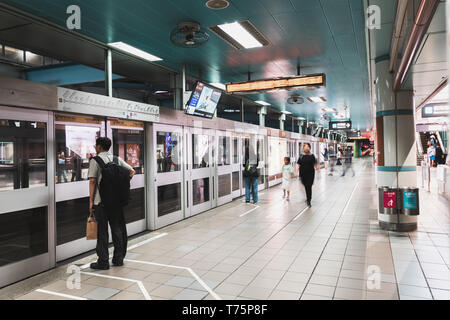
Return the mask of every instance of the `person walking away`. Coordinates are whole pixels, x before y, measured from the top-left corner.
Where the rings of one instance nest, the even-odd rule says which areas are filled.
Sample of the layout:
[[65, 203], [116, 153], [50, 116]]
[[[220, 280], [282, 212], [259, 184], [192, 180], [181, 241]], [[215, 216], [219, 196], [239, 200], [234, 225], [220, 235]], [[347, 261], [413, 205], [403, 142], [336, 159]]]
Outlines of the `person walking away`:
[[434, 168], [435, 162], [436, 150], [435, 146], [430, 142], [432, 141], [428, 141], [427, 146], [428, 144], [427, 154], [432, 168], [433, 166]]
[[314, 182], [315, 174], [315, 170], [318, 170], [317, 160], [313, 154], [311, 154], [311, 146], [309, 143], [305, 143], [303, 147], [303, 155], [298, 159], [297, 164], [298, 166], [300, 179], [305, 188], [307, 200], [307, 205], [311, 208], [312, 192], [312, 186]]
[[346, 172], [350, 169], [352, 171], [352, 175], [354, 178], [355, 174], [354, 169], [353, 170], [352, 164], [352, 160], [353, 154], [350, 147], [347, 147], [346, 151], [345, 151], [343, 156], [344, 160], [343, 171], [341, 176], [345, 176]]
[[325, 173], [328, 169], [329, 153], [327, 148], [324, 148], [324, 153], [323, 151], [322, 155], [324, 159], [324, 161]]
[[330, 146], [329, 151], [329, 155], [330, 170], [328, 175], [331, 176], [333, 175], [335, 164], [336, 166], [336, 154], [333, 146]]
[[342, 150], [341, 148], [338, 148], [337, 157], [337, 164], [335, 164], [339, 166], [342, 165], [342, 159], [343, 155]]
[[[286, 199], [288, 202], [290, 199], [290, 188], [291, 180], [293, 172], [293, 168], [289, 157], [285, 157], [284, 160], [284, 164], [282, 167], [282, 181], [283, 195], [283, 199]], [[286, 194], [287, 192], [287, 196], [286, 198]]]
[[127, 235], [126, 226], [124, 218], [123, 207], [128, 203], [130, 192], [130, 181], [133, 177], [135, 173], [134, 169], [119, 157], [114, 156], [108, 152], [111, 146], [111, 139], [104, 137], [96, 139], [96, 148], [97, 156], [90, 159], [88, 175], [90, 181], [89, 190], [90, 197], [89, 204], [90, 214], [94, 216], [98, 223], [98, 234], [96, 252], [98, 256], [98, 261], [89, 265], [93, 269], [105, 270], [109, 269], [108, 232], [108, 223], [110, 225], [114, 247], [114, 252], [112, 262], [114, 266], [122, 266], [126, 254], [127, 244]]

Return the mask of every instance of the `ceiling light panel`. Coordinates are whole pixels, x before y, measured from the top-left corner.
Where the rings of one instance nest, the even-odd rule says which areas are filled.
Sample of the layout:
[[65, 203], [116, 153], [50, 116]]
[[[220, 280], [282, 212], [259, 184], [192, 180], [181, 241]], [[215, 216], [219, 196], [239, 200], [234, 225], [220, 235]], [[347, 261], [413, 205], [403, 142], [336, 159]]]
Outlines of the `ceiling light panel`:
[[238, 50], [247, 49], [265, 46], [269, 45], [270, 43], [254, 25], [250, 21], [246, 20], [237, 22], [239, 21], [209, 27], [209, 29], [233, 47]]
[[110, 43], [107, 45], [118, 50], [124, 52], [151, 62], [156, 61], [161, 61], [162, 59], [149, 53], [132, 46], [127, 44], [123, 42], [113, 42], [115, 43]]

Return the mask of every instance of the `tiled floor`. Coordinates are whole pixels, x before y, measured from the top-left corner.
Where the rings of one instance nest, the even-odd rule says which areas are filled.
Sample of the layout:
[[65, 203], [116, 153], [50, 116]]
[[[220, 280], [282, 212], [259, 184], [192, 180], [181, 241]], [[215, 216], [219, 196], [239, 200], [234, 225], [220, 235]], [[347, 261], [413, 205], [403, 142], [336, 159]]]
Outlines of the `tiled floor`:
[[[450, 299], [450, 219], [448, 203], [434, 194], [421, 190], [419, 225], [417, 232], [407, 233], [386, 232], [379, 229], [377, 219], [377, 194], [372, 163], [368, 161], [356, 161], [356, 177], [331, 177], [321, 172], [317, 176], [313, 191], [312, 208], [304, 211], [305, 203], [303, 188], [299, 182], [293, 182], [291, 202], [283, 201], [280, 186], [261, 192], [259, 208], [243, 203], [241, 199], [144, 236], [140, 241], [164, 233], [168, 234], [131, 250], [123, 267], [93, 273], [89, 268], [83, 270], [92, 274], [82, 274], [81, 289], [67, 289], [66, 274], [57, 281], [41, 285], [41, 289], [76, 297], [91, 299], [145, 299], [144, 290], [154, 299], [303, 299], [357, 299]], [[55, 296], [33, 290], [12, 297], [16, 299], [71, 299], [66, 296]], [[96, 257], [90, 257], [74, 263], [80, 266]], [[99, 277], [94, 274], [107, 275], [114, 278]]]

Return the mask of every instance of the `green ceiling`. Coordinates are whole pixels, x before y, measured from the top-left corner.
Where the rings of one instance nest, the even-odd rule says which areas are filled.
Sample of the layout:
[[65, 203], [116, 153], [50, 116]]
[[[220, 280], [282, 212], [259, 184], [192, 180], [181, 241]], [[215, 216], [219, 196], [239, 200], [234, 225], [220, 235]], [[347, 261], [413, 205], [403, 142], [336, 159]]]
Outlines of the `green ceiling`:
[[[252, 79], [257, 79], [296, 74], [299, 61], [302, 74], [323, 73], [327, 74], [327, 88], [311, 91], [283, 92], [251, 95], [251, 99], [268, 101], [275, 107], [312, 120], [319, 120], [322, 106], [341, 108], [348, 105], [354, 126], [363, 129], [371, 127], [372, 120], [370, 114], [366, 49], [364, 9], [363, 0], [232, 0], [228, 8], [218, 11], [208, 9], [205, 5], [206, 0], [127, 0], [4, 0], [3, 2], [62, 26], [66, 26], [66, 10], [69, 5], [80, 5], [82, 17], [80, 33], [105, 43], [122, 41], [165, 59], [160, 64], [180, 72], [182, 63], [187, 64], [188, 72], [196, 77], [200, 68], [205, 81], [223, 83], [247, 80], [247, 73], [251, 72]], [[192, 49], [178, 48], [171, 43], [169, 37], [171, 31], [180, 21], [195, 20], [205, 27], [246, 19], [250, 20], [266, 37], [273, 44], [268, 47], [237, 51], [210, 32], [210, 40], [203, 46]], [[304, 96], [323, 96], [329, 99], [327, 103], [317, 104], [306, 101], [301, 105], [286, 105], [287, 97], [295, 93]]]

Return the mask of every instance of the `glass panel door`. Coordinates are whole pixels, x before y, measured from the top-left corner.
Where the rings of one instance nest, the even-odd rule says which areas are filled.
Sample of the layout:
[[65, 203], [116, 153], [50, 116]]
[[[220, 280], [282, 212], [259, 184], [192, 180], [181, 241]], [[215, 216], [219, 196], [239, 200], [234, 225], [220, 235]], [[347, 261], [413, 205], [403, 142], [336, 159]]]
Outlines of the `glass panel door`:
[[242, 190], [243, 185], [242, 172], [243, 168], [241, 162], [242, 153], [241, 155], [242, 150], [241, 145], [242, 140], [240, 136], [236, 134], [233, 134], [232, 138], [232, 146], [231, 144], [232, 152], [232, 194], [234, 199], [243, 195]]
[[132, 167], [136, 172], [130, 184], [130, 200], [128, 205], [124, 209], [125, 221], [127, 225], [127, 232], [129, 236], [146, 230], [145, 175], [145, 131], [143, 122], [123, 120], [109, 120], [107, 124], [108, 137], [112, 139], [112, 148], [111, 152], [116, 156], [120, 157]]
[[232, 201], [232, 175], [231, 152], [231, 132], [216, 131], [217, 142], [216, 143], [216, 157], [217, 155], [216, 161], [217, 165], [216, 182], [217, 205], [221, 205], [228, 202]]
[[182, 140], [183, 132], [181, 127], [167, 125], [155, 124], [153, 127], [153, 144], [154, 150], [153, 154], [156, 154], [154, 166], [155, 187], [154, 204], [154, 211], [155, 228], [160, 228], [167, 225], [184, 219], [183, 206], [183, 194], [185, 190], [185, 186], [183, 182]]
[[49, 118], [49, 112], [4, 107], [0, 106], [0, 287], [2, 287], [48, 269], [55, 265], [54, 246], [54, 206], [51, 200], [54, 190], [52, 172], [54, 168], [54, 162], [51, 155], [52, 149], [50, 143], [53, 139], [53, 125]]
[[257, 136], [257, 155], [259, 163], [258, 164], [259, 182], [258, 189], [261, 190], [265, 189], [266, 174], [265, 163], [265, 150], [264, 137], [262, 136]]
[[105, 136], [105, 123], [103, 118], [92, 116], [84, 116], [68, 114], [55, 114], [55, 149], [56, 173], [53, 179], [56, 183], [55, 190], [56, 212], [56, 258], [59, 262], [95, 248], [96, 242], [85, 240], [86, 220], [89, 213], [89, 190], [88, 171], [90, 158], [96, 156], [95, 146], [97, 137]]
[[190, 190], [188, 199], [189, 209], [189, 215], [194, 215], [212, 208], [213, 200], [212, 192], [214, 187], [212, 185], [214, 168], [212, 159], [213, 131], [201, 128], [188, 128], [189, 133], [188, 138], [188, 170], [185, 176]]

